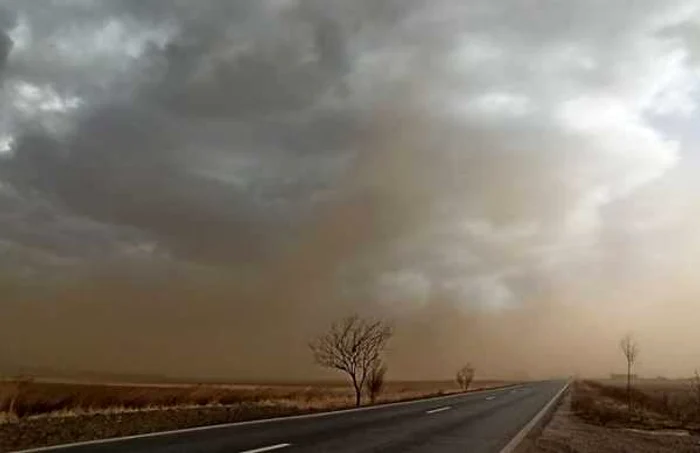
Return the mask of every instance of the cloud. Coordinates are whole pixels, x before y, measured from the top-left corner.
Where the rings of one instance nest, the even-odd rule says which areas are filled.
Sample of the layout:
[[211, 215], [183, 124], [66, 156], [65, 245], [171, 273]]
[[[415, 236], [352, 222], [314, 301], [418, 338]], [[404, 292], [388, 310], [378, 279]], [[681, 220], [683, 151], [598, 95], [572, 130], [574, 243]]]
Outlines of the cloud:
[[4, 69], [5, 63], [6, 65], [6, 60], [12, 48], [12, 40], [4, 31], [0, 30], [0, 70]]
[[[235, 306], [266, 305], [261, 313], [272, 312], [279, 294], [261, 287], [282, 288], [302, 314], [316, 306], [308, 299], [331, 299], [341, 313], [352, 298], [387, 299], [373, 310], [414, 311], [436, 299], [447, 299], [465, 313], [477, 307], [507, 311], [555, 291], [565, 301], [583, 293], [617, 294], [616, 271], [630, 263], [655, 263], [662, 237], [637, 228], [661, 209], [667, 230], [692, 238], [692, 221], [668, 203], [684, 194], [690, 177], [677, 169], [687, 163], [688, 144], [658, 126], [657, 118], [693, 118], [697, 114], [698, 60], [692, 39], [700, 17], [693, 1], [643, 1], [632, 6], [600, 1], [546, 2], [537, 8], [519, 1], [270, 1], [79, 1], [47, 3], [5, 0], [0, 18], [1, 142], [0, 182], [14, 194], [0, 199], [0, 239], [16, 244], [89, 266], [99, 255], [118, 256], [137, 250], [139, 259], [158, 251], [158, 265], [205, 266], [244, 276], [250, 284], [234, 284]], [[52, 220], [35, 222], [30, 214], [38, 203]], [[633, 245], [619, 245], [632, 230], [635, 238]], [[615, 254], [624, 249], [624, 266]]]
[[[398, 234], [456, 228], [450, 239], [487, 254], [499, 254], [471, 235], [457, 232], [461, 223], [475, 219], [505, 230], [525, 224], [534, 225], [531, 247], [580, 239], [584, 234], [593, 242], [600, 227], [600, 209], [664, 174], [677, 161], [677, 144], [663, 137], [646, 119], [649, 109], [688, 110], [693, 102], [687, 85], [692, 71], [678, 42], [665, 39], [661, 32], [684, 22], [691, 13], [686, 2], [654, 3], [630, 12], [600, 4], [551, 5], [531, 23], [522, 21], [517, 5], [493, 5], [478, 1], [464, 9], [453, 1], [344, 5], [339, 3], [211, 2], [199, 7], [180, 2], [165, 10], [158, 3], [78, 3], [40, 8], [9, 2], [28, 31], [26, 42], [14, 57], [9, 89], [14, 86], [14, 111], [5, 116], [35, 121], [44, 117], [44, 128], [71, 131], [60, 138], [31, 138], [39, 133], [16, 124], [15, 161], [7, 164], [9, 178], [26, 185], [28, 174], [45, 173], [40, 187], [82, 216], [148, 231], [186, 259], [227, 261], [267, 254], [315, 221], [313, 217], [350, 197], [371, 197], [383, 208], [412, 219]], [[44, 74], [57, 57], [43, 51], [51, 44], [66, 63]], [[392, 75], [386, 74], [384, 61], [404, 60]], [[204, 239], [195, 237], [196, 225], [207, 225], [210, 234]], [[73, 126], [54, 126], [56, 111]], [[412, 144], [399, 137], [401, 129], [412, 129]], [[369, 228], [385, 229], [380, 220]], [[441, 247], [429, 240], [424, 248]], [[112, 95], [96, 94], [97, 86]], [[412, 220], [429, 216], [434, 221]]]

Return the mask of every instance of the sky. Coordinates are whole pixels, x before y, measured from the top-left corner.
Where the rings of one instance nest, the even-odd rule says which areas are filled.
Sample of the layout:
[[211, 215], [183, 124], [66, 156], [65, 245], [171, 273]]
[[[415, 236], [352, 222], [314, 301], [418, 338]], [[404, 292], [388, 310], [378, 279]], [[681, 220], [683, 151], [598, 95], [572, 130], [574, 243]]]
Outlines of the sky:
[[334, 319], [354, 312], [391, 319], [397, 327], [388, 360], [393, 377], [448, 378], [463, 361], [472, 361], [485, 376], [537, 376], [606, 373], [624, 366], [616, 341], [630, 331], [640, 340], [640, 372], [684, 376], [700, 365], [694, 317], [700, 308], [700, 286], [694, 273], [700, 257], [699, 121], [700, 117], [700, 5], [694, 0], [468, 0], [167, 0], [0, 0], [0, 317], [5, 325], [0, 332], [0, 366], [154, 373], [187, 376], [306, 378], [321, 373], [311, 363], [306, 342]]

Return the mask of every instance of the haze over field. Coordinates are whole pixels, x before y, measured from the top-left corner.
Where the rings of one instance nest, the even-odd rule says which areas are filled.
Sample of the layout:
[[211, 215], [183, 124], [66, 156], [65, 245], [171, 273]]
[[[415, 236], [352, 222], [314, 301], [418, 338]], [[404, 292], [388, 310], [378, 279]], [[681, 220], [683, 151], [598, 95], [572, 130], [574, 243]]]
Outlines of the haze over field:
[[0, 360], [0, 370], [23, 366], [201, 377], [294, 379], [324, 376], [311, 362], [306, 341], [335, 318], [354, 311], [394, 319], [397, 327], [390, 353], [391, 378], [448, 378], [467, 359], [488, 377], [513, 377], [606, 372], [624, 367], [616, 342], [623, 333], [634, 330], [641, 346], [639, 374], [687, 375], [699, 365], [697, 313], [700, 306], [700, 198], [699, 160], [700, 6], [696, 0], [591, 1], [391, 0], [76, 0], [50, 1], [0, 0]]

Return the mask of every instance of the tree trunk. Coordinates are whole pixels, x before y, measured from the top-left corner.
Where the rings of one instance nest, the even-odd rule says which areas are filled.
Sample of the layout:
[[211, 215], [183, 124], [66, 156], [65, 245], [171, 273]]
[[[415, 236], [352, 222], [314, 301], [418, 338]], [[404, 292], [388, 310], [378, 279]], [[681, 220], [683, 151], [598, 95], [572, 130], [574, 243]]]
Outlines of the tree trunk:
[[353, 377], [353, 385], [355, 392], [355, 404], [358, 408], [361, 404], [361, 392], [362, 388], [361, 387], [358, 383], [355, 377]]
[[628, 412], [632, 412], [632, 406], [631, 385], [631, 362], [628, 361], [627, 374], [627, 390], [628, 408]]

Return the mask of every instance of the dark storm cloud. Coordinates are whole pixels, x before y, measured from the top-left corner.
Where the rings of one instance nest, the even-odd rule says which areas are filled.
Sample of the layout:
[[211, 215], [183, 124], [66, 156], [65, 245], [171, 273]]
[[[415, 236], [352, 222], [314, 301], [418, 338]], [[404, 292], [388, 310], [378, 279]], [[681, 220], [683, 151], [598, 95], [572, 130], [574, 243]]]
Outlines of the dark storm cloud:
[[[677, 112], [683, 102], [692, 104], [693, 69], [683, 55], [685, 44], [663, 38], [660, 31], [688, 22], [690, 0], [646, 1], [632, 6], [600, 1], [542, 2], [542, 9], [530, 8], [532, 2], [477, 0], [296, 0], [74, 0], [54, 1], [0, 0], [17, 18], [0, 24], [6, 38], [0, 116], [0, 236], [4, 259], [27, 263], [81, 263], [93, 271], [67, 285], [49, 289], [33, 305], [13, 300], [1, 308], [17, 330], [2, 332], [5, 343], [23, 344], [16, 356], [124, 367], [161, 367], [187, 374], [179, 365], [235, 373], [264, 372], [269, 375], [294, 368], [305, 355], [306, 340], [320, 324], [351, 311], [420, 315], [409, 320], [403, 351], [413, 351], [427, 322], [435, 334], [424, 343], [458, 357], [473, 332], [501, 348], [481, 348], [485, 362], [494, 350], [503, 353], [512, 326], [532, 325], [533, 313], [500, 328], [500, 317], [481, 330], [473, 307], [531, 307], [534, 314], [550, 307], [531, 301], [558, 297], [575, 300], [617, 285], [608, 269], [620, 266], [617, 247], [606, 248], [600, 236], [627, 237], [637, 220], [646, 221], [644, 208], [622, 210], [614, 219], [604, 213], [662, 176], [676, 163], [678, 144], [665, 139], [646, 117], [663, 100], [666, 112]], [[22, 332], [32, 319], [48, 325], [46, 337], [29, 338]], [[627, 249], [630, 264], [640, 250], [657, 252], [658, 238]], [[103, 262], [134, 255], [122, 269]], [[406, 355], [402, 362], [413, 370], [424, 367]], [[186, 354], [168, 362], [162, 350]], [[661, 194], [651, 205], [657, 208], [669, 198]], [[149, 350], [134, 358], [138, 344]], [[377, 279], [386, 295], [374, 293]], [[261, 325], [271, 332], [260, 338]]]
[[[525, 7], [476, 1], [468, 7], [446, 0], [437, 2], [245, 1], [174, 2], [142, 1], [44, 3], [4, 2], [17, 12], [16, 47], [8, 69], [20, 107], [10, 113], [15, 152], [2, 163], [3, 178], [22, 190], [38, 190], [76, 216], [141, 230], [186, 260], [244, 263], [288, 248], [329, 214], [363, 205], [364, 241], [390, 239], [423, 237], [402, 260], [428, 262], [450, 243], [458, 242], [484, 262], [475, 266], [488, 275], [501, 275], [495, 268], [512, 260], [511, 246], [536, 249], [543, 243], [578, 241], [593, 234], [601, 205], [662, 173], [672, 163], [674, 150], [638, 119], [636, 112], [617, 111], [617, 104], [632, 105], [654, 84], [642, 79], [631, 89], [616, 91], [619, 75], [612, 66], [589, 63], [618, 57], [620, 48], [654, 30], [647, 18], [666, 11], [656, 2], [629, 15], [622, 9], [577, 3], [567, 8], [551, 5], [532, 25], [518, 20]], [[594, 117], [590, 111], [608, 102], [614, 121], [577, 128]], [[615, 153], [611, 150], [622, 135], [638, 144], [636, 153]], [[620, 30], [618, 39], [602, 49], [597, 40], [607, 31]], [[56, 100], [73, 95], [80, 101], [68, 109]], [[434, 274], [445, 274], [443, 265], [435, 258]], [[482, 224], [488, 227], [471, 233], [468, 224]], [[574, 16], [580, 19], [574, 29], [565, 25]], [[644, 68], [643, 52], [632, 63]]]
[[2, 75], [1, 71], [3, 70], [13, 45], [12, 39], [8, 36], [7, 31], [14, 27], [16, 24], [16, 17], [12, 11], [0, 5], [0, 76]]
[[[268, 242], [274, 242], [273, 232], [283, 233], [295, 220], [285, 205], [303, 200], [326, 188], [329, 180], [322, 166], [345, 153], [356, 118], [341, 109], [319, 109], [314, 106], [342, 76], [346, 62], [339, 33], [330, 17], [316, 23], [305, 17], [294, 21], [302, 36], [295, 37], [287, 20], [272, 21], [261, 14], [265, 9], [252, 2], [214, 2], [197, 9], [188, 2], [164, 9], [161, 2], [125, 2], [104, 7], [102, 14], [74, 6], [82, 13], [68, 21], [99, 24], [125, 16], [175, 30], [163, 46], [148, 45], [134, 63], [127, 98], [103, 100], [76, 113], [73, 131], [59, 139], [35, 128], [18, 134], [13, 158], [3, 164], [3, 174], [18, 187], [43, 191], [75, 212], [103, 222], [137, 227], [154, 235], [177, 252], [194, 259], [244, 261], [261, 252]], [[240, 176], [217, 170], [221, 162], [249, 160], [254, 168], [239, 170]], [[40, 21], [51, 21], [46, 13], [38, 9]], [[31, 20], [33, 11], [23, 11]], [[294, 156], [305, 159], [301, 166]], [[60, 36], [60, 29], [53, 27], [54, 33]]]
[[264, 236], [260, 223], [264, 213], [246, 205], [249, 201], [225, 184], [188, 174], [173, 161], [171, 156], [162, 152], [178, 145], [167, 131], [174, 127], [128, 108], [122, 111], [113, 107], [105, 111], [93, 114], [67, 143], [56, 142], [41, 135], [26, 135], [17, 144], [17, 157], [7, 165], [8, 177], [19, 186], [25, 184], [55, 197], [74, 211], [109, 224], [132, 225], [155, 234], [179, 252], [196, 254], [197, 249], [207, 256], [214, 254], [224, 256], [236, 249], [238, 257], [244, 260], [250, 257], [247, 249], [256, 245], [253, 235]]
[[0, 71], [2, 71], [5, 65], [7, 57], [8, 57], [12, 47], [12, 41], [3, 30], [0, 30]]
[[[304, 2], [301, 6], [279, 2], [211, 2], [200, 8], [186, 2], [164, 10], [160, 4], [125, 3], [106, 6], [102, 16], [81, 6], [77, 19], [64, 12], [65, 21], [98, 27], [117, 19], [147, 23], [167, 37], [161, 44], [143, 39], [141, 55], [125, 58], [130, 68], [112, 81], [113, 99], [79, 88], [84, 106], [63, 115], [74, 118], [69, 133], [57, 137], [34, 128], [16, 135], [14, 157], [3, 165], [5, 178], [17, 186], [44, 192], [77, 214], [106, 223], [134, 227], [147, 232], [182, 258], [229, 264], [249, 263], [297, 240], [305, 228], [315, 228], [319, 211], [342, 209], [343, 203], [369, 205], [362, 221], [371, 230], [374, 222], [397, 226], [396, 207], [382, 205], [387, 187], [371, 187], [375, 182], [350, 183], [359, 155], [383, 152], [367, 142], [377, 116], [368, 110], [383, 97], [374, 87], [353, 89], [351, 76], [358, 71], [357, 61], [362, 48], [381, 48], [382, 40], [366, 41], [368, 35], [353, 29], [353, 22], [390, 29], [394, 14], [411, 11], [388, 3], [382, 9], [364, 3], [348, 9], [339, 2]], [[89, 75], [94, 67], [66, 48], [65, 55], [78, 61]], [[54, 34], [41, 30], [39, 36], [60, 38], [62, 29], [47, 24]], [[104, 46], [118, 48], [122, 44], [103, 32]], [[101, 67], [86, 86], [97, 86]], [[18, 60], [32, 70], [30, 56]], [[75, 82], [61, 76], [67, 91]], [[40, 12], [38, 17], [48, 22], [48, 13]], [[384, 179], [380, 174], [370, 174], [370, 179]]]

